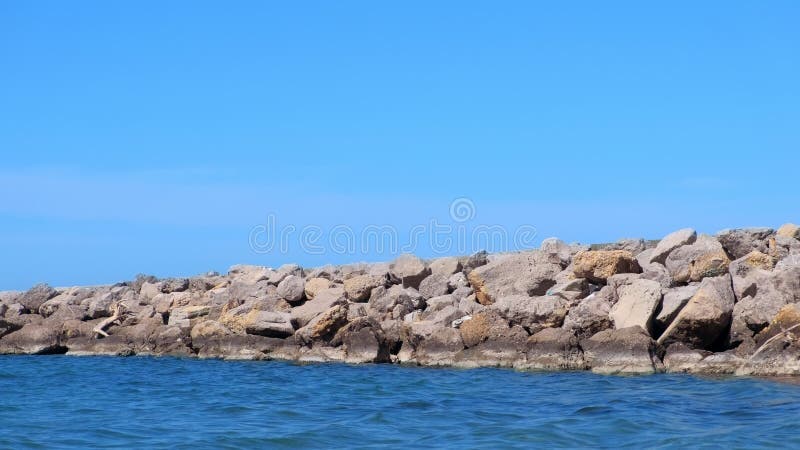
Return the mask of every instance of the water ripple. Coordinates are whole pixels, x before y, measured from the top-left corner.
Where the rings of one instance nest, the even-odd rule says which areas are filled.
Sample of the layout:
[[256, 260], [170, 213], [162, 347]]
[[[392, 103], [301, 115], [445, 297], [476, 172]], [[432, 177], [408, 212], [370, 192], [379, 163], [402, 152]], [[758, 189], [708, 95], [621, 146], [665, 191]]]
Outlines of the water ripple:
[[794, 380], [737, 379], [664, 375], [645, 377], [607, 377], [578, 372], [552, 373], [525, 373], [495, 369], [458, 370], [369, 365], [355, 367], [340, 364], [304, 365], [275, 362], [244, 362], [159, 358], [75, 358], [60, 356], [0, 357], [0, 448], [200, 448], [459, 447], [526, 448], [537, 447], [664, 448], [687, 447], [800, 447], [796, 426], [800, 411], [800, 385]]

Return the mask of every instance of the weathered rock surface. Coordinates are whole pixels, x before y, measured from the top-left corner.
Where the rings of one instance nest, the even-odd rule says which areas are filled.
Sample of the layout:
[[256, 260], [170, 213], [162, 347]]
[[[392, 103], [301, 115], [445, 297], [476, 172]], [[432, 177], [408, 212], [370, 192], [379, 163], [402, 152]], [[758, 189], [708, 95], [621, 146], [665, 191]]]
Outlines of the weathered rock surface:
[[[800, 375], [800, 242], [797, 226], [787, 224], [775, 232], [768, 228], [725, 230], [712, 237], [686, 228], [657, 242], [627, 238], [614, 243], [588, 246], [546, 238], [538, 250], [492, 255], [482, 252], [466, 257], [445, 257], [428, 261], [406, 254], [389, 263], [363, 263], [307, 269], [289, 263], [276, 269], [258, 266], [233, 266], [226, 275], [209, 273], [187, 278], [158, 279], [149, 275], [109, 286], [55, 288], [41, 284], [25, 292], [0, 292], [0, 353], [19, 354], [66, 353], [72, 355], [172, 355], [184, 357], [442, 365], [511, 367], [527, 370], [591, 370], [601, 373], [632, 373], [677, 372], [752, 375]], [[103, 322], [105, 336], [95, 330]]]
[[549, 262], [544, 254], [538, 251], [531, 251], [515, 254], [503, 255], [498, 259], [487, 264], [476, 268], [468, 273], [468, 279], [476, 294], [477, 299], [481, 304], [490, 305], [503, 296], [519, 295], [536, 296], [545, 295], [548, 289], [556, 284], [555, 277], [563, 269], [560, 265]]
[[692, 244], [696, 241], [697, 237], [696, 231], [690, 228], [685, 228], [669, 234], [660, 241], [653, 251], [650, 258], [650, 262], [664, 264], [670, 253], [679, 247]]
[[605, 330], [581, 342], [586, 362], [593, 372], [605, 374], [649, 374], [663, 371], [663, 364], [659, 355], [659, 348], [645, 330], [637, 326], [615, 330]]
[[658, 340], [659, 345], [667, 346], [674, 342], [682, 342], [693, 348], [710, 350], [720, 344], [720, 340], [730, 323], [735, 301], [731, 285], [731, 278], [729, 274], [722, 277], [708, 278], [703, 281], [698, 290], [676, 317], [672, 323]]
[[574, 273], [577, 278], [585, 278], [598, 283], [605, 283], [607, 279], [614, 275], [624, 273], [641, 273], [641, 268], [631, 252], [624, 250], [597, 250], [579, 252], [575, 257], [573, 261], [574, 268], [573, 269]]
[[637, 279], [628, 284], [621, 286], [618, 290], [618, 300], [611, 309], [610, 315], [616, 329], [638, 326], [652, 334], [652, 318], [662, 299], [662, 289], [659, 283], [649, 280]]
[[665, 265], [674, 281], [680, 283], [686, 283], [690, 281], [699, 281], [706, 277], [714, 277], [727, 273], [730, 260], [719, 241], [710, 236], [700, 235], [693, 244], [681, 246], [669, 253]]

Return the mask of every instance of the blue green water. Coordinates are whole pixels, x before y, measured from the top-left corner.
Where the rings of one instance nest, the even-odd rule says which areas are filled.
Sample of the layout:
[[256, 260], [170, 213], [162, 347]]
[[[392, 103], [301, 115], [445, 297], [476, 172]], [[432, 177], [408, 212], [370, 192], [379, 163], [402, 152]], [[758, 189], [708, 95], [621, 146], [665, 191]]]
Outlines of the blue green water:
[[62, 356], [0, 357], [0, 448], [215, 448], [446, 447], [471, 448], [592, 447], [663, 447], [708, 446], [714, 448], [800, 447], [800, 384], [756, 379], [706, 379], [688, 376], [607, 377], [583, 373], [526, 373], [492, 369], [462, 370], [411, 368], [383, 365], [350, 366], [338, 364], [299, 365], [277, 362], [239, 362], [162, 358], [78, 358]]

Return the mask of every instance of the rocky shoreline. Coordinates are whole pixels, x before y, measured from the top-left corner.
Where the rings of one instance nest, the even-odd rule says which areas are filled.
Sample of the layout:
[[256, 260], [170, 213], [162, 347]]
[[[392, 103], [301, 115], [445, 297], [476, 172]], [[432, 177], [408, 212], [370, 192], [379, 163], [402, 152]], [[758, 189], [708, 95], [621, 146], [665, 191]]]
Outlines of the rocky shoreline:
[[467, 367], [495, 366], [529, 370], [587, 370], [607, 374], [641, 374], [667, 372], [772, 376], [800, 375], [800, 227], [789, 223], [776, 230], [765, 228], [725, 230], [711, 237], [685, 228], [656, 241], [626, 239], [610, 244], [593, 245], [567, 244], [554, 238], [544, 240], [540, 249], [514, 253], [440, 258], [427, 261], [405, 254], [390, 263], [356, 264], [305, 269], [293, 264], [276, 268], [236, 265], [225, 275], [213, 273], [189, 278], [158, 279], [145, 276], [111, 286], [59, 288], [39, 284], [26, 292], [0, 292], [0, 354], [137, 355], [167, 355], [209, 358], [382, 363]]

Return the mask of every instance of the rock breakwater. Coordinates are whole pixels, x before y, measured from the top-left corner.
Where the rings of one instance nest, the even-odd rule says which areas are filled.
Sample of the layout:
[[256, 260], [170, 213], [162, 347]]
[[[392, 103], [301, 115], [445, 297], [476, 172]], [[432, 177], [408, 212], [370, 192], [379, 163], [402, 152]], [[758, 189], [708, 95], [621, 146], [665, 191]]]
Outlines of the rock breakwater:
[[238, 265], [223, 275], [213, 273], [187, 278], [158, 279], [146, 276], [109, 286], [60, 288], [38, 285], [25, 292], [0, 292], [0, 354], [167, 355], [208, 358], [340, 361], [351, 363], [393, 363], [468, 367], [495, 366], [531, 370], [588, 370], [608, 374], [672, 372], [748, 375], [800, 375], [800, 227], [788, 223], [777, 230], [766, 228], [725, 230], [711, 237], [685, 228], [654, 242], [635, 238], [597, 245], [568, 244], [555, 238], [545, 239], [539, 249], [508, 254], [485, 254], [427, 260], [404, 254], [391, 263], [365, 263], [307, 269], [291, 264], [278, 268]]

